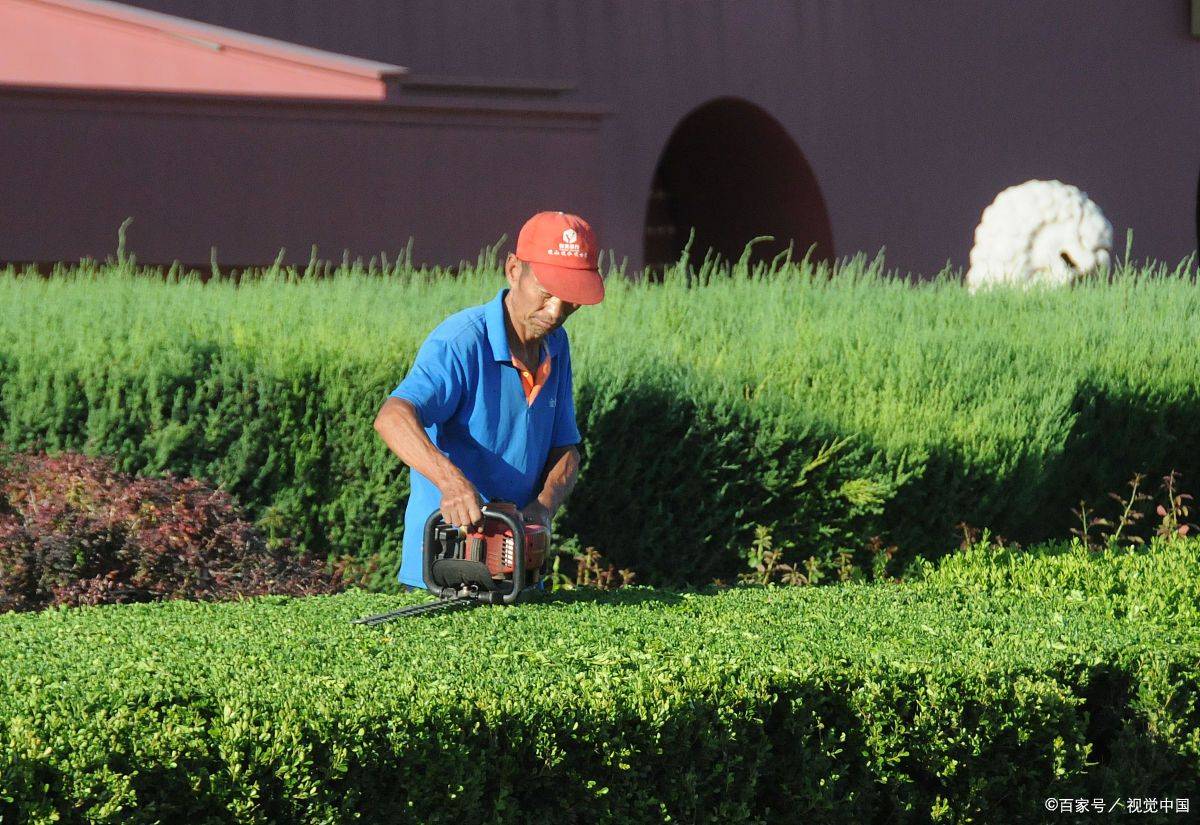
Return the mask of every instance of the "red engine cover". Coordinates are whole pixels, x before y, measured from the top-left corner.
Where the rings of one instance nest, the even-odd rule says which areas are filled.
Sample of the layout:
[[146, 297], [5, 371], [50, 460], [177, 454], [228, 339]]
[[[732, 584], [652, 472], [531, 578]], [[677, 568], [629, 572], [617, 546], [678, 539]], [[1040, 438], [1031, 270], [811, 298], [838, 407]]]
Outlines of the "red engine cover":
[[[493, 578], [511, 578], [514, 571], [514, 543], [511, 530], [495, 519], [486, 521], [483, 531], [469, 533], [466, 538], [467, 558], [484, 562]], [[525, 546], [525, 568], [530, 579], [535, 582], [549, 547], [549, 534], [545, 526], [538, 524], [524, 524]], [[491, 502], [488, 506], [493, 509], [505, 511], [516, 517], [518, 513], [516, 505], [506, 502]]]

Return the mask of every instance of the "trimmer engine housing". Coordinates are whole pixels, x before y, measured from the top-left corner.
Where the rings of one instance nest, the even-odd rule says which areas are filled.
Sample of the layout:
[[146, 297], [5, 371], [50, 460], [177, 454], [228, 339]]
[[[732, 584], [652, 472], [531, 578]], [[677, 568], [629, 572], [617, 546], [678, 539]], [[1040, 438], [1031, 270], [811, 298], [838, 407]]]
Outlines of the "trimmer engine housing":
[[550, 536], [546, 527], [538, 524], [523, 524], [518, 510], [512, 502], [494, 501], [482, 507], [484, 521], [481, 530], [469, 531], [445, 523], [439, 511], [434, 511], [425, 523], [423, 547], [423, 579], [429, 592], [438, 597], [439, 601], [420, 604], [355, 620], [355, 624], [376, 625], [401, 617], [421, 615], [483, 604], [513, 604], [534, 590], [541, 580], [544, 563], [548, 554]]
[[427, 590], [447, 599], [470, 595], [481, 601], [511, 604], [525, 591], [539, 583], [549, 547], [549, 533], [543, 524], [521, 524], [519, 510], [512, 502], [493, 501], [483, 507], [484, 522], [481, 530], [469, 532], [445, 523], [438, 511], [431, 515], [425, 526], [423, 575]]

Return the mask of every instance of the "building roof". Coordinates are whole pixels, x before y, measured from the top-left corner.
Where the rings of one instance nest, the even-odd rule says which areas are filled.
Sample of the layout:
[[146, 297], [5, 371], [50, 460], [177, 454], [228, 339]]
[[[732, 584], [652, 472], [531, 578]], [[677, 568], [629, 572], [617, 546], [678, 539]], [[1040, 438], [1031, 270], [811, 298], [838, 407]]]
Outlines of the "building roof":
[[366, 99], [386, 99], [407, 70], [403, 67], [331, 52], [105, 0], [0, 0], [0, 84], [247, 95]]

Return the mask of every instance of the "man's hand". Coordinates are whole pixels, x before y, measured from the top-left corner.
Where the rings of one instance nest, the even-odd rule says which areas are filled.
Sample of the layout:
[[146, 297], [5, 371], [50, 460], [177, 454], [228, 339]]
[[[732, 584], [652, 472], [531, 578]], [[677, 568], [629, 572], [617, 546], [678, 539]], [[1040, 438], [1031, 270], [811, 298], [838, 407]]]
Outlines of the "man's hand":
[[451, 525], [475, 529], [482, 525], [483, 519], [481, 498], [473, 484], [463, 474], [459, 473], [445, 482], [440, 489], [442, 496], [440, 511], [443, 519]]

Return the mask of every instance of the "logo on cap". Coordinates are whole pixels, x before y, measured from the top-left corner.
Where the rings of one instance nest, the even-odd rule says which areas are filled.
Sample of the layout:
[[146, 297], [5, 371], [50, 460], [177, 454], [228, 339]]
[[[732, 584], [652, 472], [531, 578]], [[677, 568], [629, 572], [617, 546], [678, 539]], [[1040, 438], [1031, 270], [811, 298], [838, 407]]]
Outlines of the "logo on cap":
[[576, 229], [568, 228], [564, 229], [561, 236], [562, 240], [558, 245], [557, 250], [552, 248], [546, 250], [547, 256], [563, 256], [570, 257], [587, 258], [588, 253], [582, 249]]

